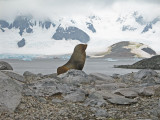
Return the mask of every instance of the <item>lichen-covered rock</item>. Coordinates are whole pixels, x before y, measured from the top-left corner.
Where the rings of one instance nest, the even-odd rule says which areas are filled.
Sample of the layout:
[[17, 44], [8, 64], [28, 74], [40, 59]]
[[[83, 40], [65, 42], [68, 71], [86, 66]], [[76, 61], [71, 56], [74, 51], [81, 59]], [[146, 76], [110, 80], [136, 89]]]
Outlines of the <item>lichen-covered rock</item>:
[[21, 100], [22, 94], [21, 95], [22, 90], [22, 86], [21, 86], [18, 84], [13, 80], [9, 77], [4, 74], [5, 73], [0, 72], [0, 112], [8, 111], [13, 112], [14, 112], [14, 111], [19, 104]]
[[13, 70], [12, 66], [8, 63], [3, 61], [0, 61], [0, 70]]

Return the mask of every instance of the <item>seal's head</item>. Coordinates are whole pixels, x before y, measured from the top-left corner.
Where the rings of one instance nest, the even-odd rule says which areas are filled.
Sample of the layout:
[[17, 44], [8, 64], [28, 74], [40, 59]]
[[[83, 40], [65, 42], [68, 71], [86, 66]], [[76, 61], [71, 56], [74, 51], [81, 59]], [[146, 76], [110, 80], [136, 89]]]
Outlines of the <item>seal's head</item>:
[[87, 48], [87, 44], [79, 44], [75, 47], [74, 51], [77, 52], [80, 50], [82, 51], [80, 52], [85, 52], [86, 48]]

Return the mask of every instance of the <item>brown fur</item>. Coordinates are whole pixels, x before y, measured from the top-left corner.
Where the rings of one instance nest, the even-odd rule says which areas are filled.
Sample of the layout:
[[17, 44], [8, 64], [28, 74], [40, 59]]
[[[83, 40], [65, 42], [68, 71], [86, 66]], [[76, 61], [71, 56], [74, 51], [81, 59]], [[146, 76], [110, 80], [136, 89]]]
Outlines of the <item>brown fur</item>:
[[87, 47], [87, 45], [85, 44], [78, 44], [74, 49], [74, 51], [70, 59], [66, 64], [62, 66], [57, 68], [57, 75], [67, 72], [69, 69], [73, 69], [82, 70], [84, 66], [86, 57], [86, 53], [85, 51]]

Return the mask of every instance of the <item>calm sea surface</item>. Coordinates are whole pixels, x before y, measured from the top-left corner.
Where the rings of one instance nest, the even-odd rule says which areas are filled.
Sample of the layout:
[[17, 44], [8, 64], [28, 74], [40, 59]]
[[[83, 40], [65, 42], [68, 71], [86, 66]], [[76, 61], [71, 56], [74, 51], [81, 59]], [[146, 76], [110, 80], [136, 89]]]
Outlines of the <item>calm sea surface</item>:
[[[60, 66], [65, 64], [68, 60], [56, 59], [34, 59], [31, 61], [27, 61], [11, 59], [6, 59], [2, 61], [5, 61], [11, 64], [15, 72], [22, 74], [26, 71], [29, 71], [34, 73], [38, 73], [47, 74], [56, 73], [56, 69]], [[125, 74], [127, 73], [139, 71], [140, 70], [134, 69], [127, 69], [115, 68], [112, 66], [117, 65], [128, 64], [132, 64], [138, 61], [134, 59], [120, 59], [112, 60], [108, 59], [110, 60], [102, 59], [93, 59], [87, 58], [86, 61], [83, 71], [87, 73], [87, 74], [92, 73], [104, 73], [108, 75], [111, 75], [115, 73], [120, 74]]]

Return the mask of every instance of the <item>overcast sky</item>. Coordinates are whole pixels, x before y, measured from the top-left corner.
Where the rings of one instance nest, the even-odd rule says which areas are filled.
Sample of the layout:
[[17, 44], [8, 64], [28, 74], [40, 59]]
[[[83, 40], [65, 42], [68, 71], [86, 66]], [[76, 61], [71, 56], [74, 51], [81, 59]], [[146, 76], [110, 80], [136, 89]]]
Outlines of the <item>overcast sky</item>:
[[27, 13], [31, 13], [38, 14], [41, 16], [45, 15], [49, 15], [54, 14], [62, 16], [69, 15], [84, 15], [93, 12], [98, 12], [108, 9], [106, 8], [116, 10], [122, 9], [127, 6], [129, 7], [127, 9], [131, 8], [140, 9], [143, 11], [147, 11], [153, 14], [155, 14], [159, 12], [158, 10], [160, 7], [160, 0], [0, 0], [0, 17], [5, 16], [10, 16], [16, 14]]

